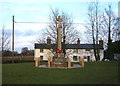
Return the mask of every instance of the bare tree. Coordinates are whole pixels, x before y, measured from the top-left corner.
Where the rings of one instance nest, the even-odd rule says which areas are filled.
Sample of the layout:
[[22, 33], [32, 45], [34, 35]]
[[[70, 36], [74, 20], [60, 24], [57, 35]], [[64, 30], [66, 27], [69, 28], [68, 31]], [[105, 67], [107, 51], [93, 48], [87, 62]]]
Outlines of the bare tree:
[[77, 30], [76, 30], [74, 25], [73, 24], [73, 19], [71, 15], [69, 15], [65, 12], [60, 12], [59, 9], [52, 9], [51, 7], [51, 12], [49, 16], [50, 22], [47, 29], [45, 30], [44, 34], [46, 34], [51, 37], [53, 43], [56, 43], [57, 42], [56, 38], [57, 40], [57, 20], [58, 16], [61, 16], [63, 20], [62, 25], [62, 30], [61, 34], [62, 36], [62, 40], [65, 40], [65, 44], [66, 43], [70, 42], [68, 43], [74, 43], [75, 41], [75, 39], [76, 41], [78, 37], [79, 39], [79, 34]]
[[85, 26], [86, 28], [86, 32], [84, 33], [90, 36], [90, 39], [92, 39], [92, 41], [94, 48], [94, 55], [97, 61], [99, 60], [99, 50], [98, 46], [99, 32], [100, 27], [101, 23], [101, 17], [99, 11], [98, 7], [99, 9], [99, 4], [96, 0], [96, 2], [91, 2], [88, 7], [88, 18], [87, 23], [89, 23]]
[[94, 2], [95, 10], [94, 8], [95, 12], [95, 23], [96, 29], [95, 27], [96, 31], [96, 47], [95, 45], [96, 51], [96, 60], [99, 61], [100, 59], [99, 53], [98, 42], [99, 36], [98, 38], [100, 29], [101, 25], [100, 27], [101, 23], [100, 25], [101, 21], [100, 22], [101, 19], [99, 11], [101, 11], [97, 8], [99, 8], [99, 4], [98, 1], [96, 1]]
[[79, 33], [75, 27], [74, 23], [73, 25], [73, 20], [72, 15], [68, 15], [67, 13], [62, 11], [62, 12], [58, 10], [60, 9], [55, 8], [57, 9], [53, 9], [51, 8], [49, 17], [50, 21], [49, 25], [48, 23], [48, 28], [46, 29], [45, 30], [43, 34], [49, 36], [51, 38], [52, 42], [53, 43], [57, 43], [57, 20], [58, 16], [62, 16], [61, 17], [63, 21], [62, 22], [62, 29], [61, 33], [62, 41], [62, 49], [64, 54], [66, 54], [65, 49], [65, 44], [68, 43], [75, 43], [78, 38], [80, 38], [80, 34]]
[[40, 36], [38, 37], [37, 37], [36, 41], [39, 43], [44, 43], [42, 44], [46, 43], [46, 37]]
[[[114, 36], [118, 34], [116, 30], [120, 31], [118, 29], [119, 27], [118, 26], [119, 26], [118, 23], [119, 23], [119, 19], [117, 21], [115, 17], [113, 11], [112, 12], [111, 5], [108, 6], [109, 7], [108, 9], [105, 9], [105, 11], [103, 15], [102, 27], [104, 32], [107, 32], [105, 33], [106, 35], [105, 36], [106, 36], [106, 41], [107, 41], [107, 56], [110, 60], [113, 60], [113, 58], [112, 58], [112, 52], [111, 52], [111, 48], [112, 46], [111, 46], [112, 40], [115, 40], [115, 38], [113, 37]], [[118, 26], [117, 25], [118, 25]], [[107, 33], [107, 34], [106, 34]]]
[[88, 36], [89, 36], [90, 39], [92, 39], [92, 42], [94, 46], [94, 55], [96, 59], [96, 54], [95, 41], [95, 25], [94, 20], [95, 22], [95, 17], [93, 16], [94, 12], [93, 7], [89, 5], [88, 10], [88, 19], [87, 23], [89, 23], [85, 26], [87, 30], [86, 30], [85, 34]]
[[3, 26], [2, 31], [1, 43], [2, 53], [5, 49], [6, 50], [10, 49], [10, 34], [6, 31], [4, 27]]
[[119, 17], [115, 19], [115, 25], [114, 23], [115, 27], [112, 32], [112, 39], [114, 39], [114, 41], [119, 41], [120, 39], [120, 17]]

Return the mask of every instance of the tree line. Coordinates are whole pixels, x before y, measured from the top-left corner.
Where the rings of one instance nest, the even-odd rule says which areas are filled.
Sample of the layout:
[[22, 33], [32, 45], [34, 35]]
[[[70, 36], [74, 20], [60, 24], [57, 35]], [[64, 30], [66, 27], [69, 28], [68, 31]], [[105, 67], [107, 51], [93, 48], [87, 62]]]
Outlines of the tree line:
[[105, 56], [111, 60], [113, 60], [112, 49], [112, 42], [120, 40], [119, 35], [120, 35], [119, 18], [115, 16], [111, 5], [108, 5], [108, 8], [103, 8], [105, 9], [101, 12], [100, 8], [99, 10], [100, 7], [99, 2], [95, 1], [97, 2], [91, 2], [88, 8], [88, 18], [87, 22], [89, 22], [89, 25], [84, 26], [86, 27], [86, 35], [89, 36], [90, 39], [87, 40], [92, 40], [92, 42], [94, 46], [94, 56], [97, 58], [95, 59], [99, 61], [99, 50], [97, 44], [98, 46], [98, 39], [103, 39], [104, 41], [104, 45], [106, 46], [104, 46], [107, 52], [107, 56]]

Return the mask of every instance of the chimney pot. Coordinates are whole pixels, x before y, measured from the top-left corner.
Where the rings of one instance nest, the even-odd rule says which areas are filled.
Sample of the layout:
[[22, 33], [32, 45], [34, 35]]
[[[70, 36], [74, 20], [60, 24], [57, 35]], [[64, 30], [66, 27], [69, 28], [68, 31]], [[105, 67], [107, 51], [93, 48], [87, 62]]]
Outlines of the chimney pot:
[[51, 44], [51, 38], [49, 37], [47, 37], [47, 44]]
[[80, 44], [80, 41], [78, 37], [77, 44]]

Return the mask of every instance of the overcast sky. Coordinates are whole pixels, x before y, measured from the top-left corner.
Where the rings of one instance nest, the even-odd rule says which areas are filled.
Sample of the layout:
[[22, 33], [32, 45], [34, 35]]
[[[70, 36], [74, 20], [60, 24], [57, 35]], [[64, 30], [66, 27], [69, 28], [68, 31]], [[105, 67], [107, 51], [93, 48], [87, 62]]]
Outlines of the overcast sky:
[[[0, 19], [2, 19], [2, 22], [0, 22], [0, 28], [1, 30], [4, 25], [6, 30], [7, 29], [11, 34], [12, 26], [12, 18], [13, 14], [15, 17], [15, 21], [18, 22], [49, 22], [50, 8], [51, 6], [54, 10], [54, 8], [59, 8], [59, 10], [64, 11], [68, 13], [73, 15], [74, 23], [84, 23], [87, 18], [87, 9], [89, 2], [94, 0], [0, 0]], [[41, 36], [42, 30], [45, 30], [43, 29], [47, 28], [47, 23], [15, 23], [15, 51], [19, 51], [20, 52], [22, 47], [27, 47], [30, 49], [34, 49], [34, 44], [30, 43], [33, 42], [39, 37], [37, 36]], [[100, 8], [98, 9], [108, 8], [108, 3], [112, 5], [112, 9], [117, 17], [118, 13], [118, 1], [120, 0], [108, 0], [105, 2], [100, 1]], [[83, 24], [79, 24], [75, 26], [77, 26], [77, 30], [78, 30], [83, 33], [85, 30], [84, 26]], [[85, 42], [82, 38], [81, 41], [83, 43]]]

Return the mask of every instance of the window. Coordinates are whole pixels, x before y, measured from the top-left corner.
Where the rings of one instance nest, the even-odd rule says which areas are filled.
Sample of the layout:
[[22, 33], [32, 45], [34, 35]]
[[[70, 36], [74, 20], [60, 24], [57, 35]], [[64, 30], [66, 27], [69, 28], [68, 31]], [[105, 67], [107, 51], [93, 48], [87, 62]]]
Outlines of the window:
[[52, 49], [52, 52], [55, 52], [55, 49]]
[[76, 49], [76, 53], [78, 53], [78, 49]]
[[87, 59], [89, 63], [90, 61], [90, 56], [87, 56]]
[[43, 49], [40, 49], [40, 53], [43, 53]]
[[78, 53], [78, 49], [74, 49], [73, 53]]
[[88, 59], [86, 58], [88, 57], [84, 56], [83, 55], [84, 59]]
[[40, 61], [42, 61], [43, 60], [43, 56], [40, 56]]
[[73, 60], [76, 61], [77, 61], [77, 56], [73, 56]]
[[86, 49], [86, 51], [90, 51], [90, 49]]

